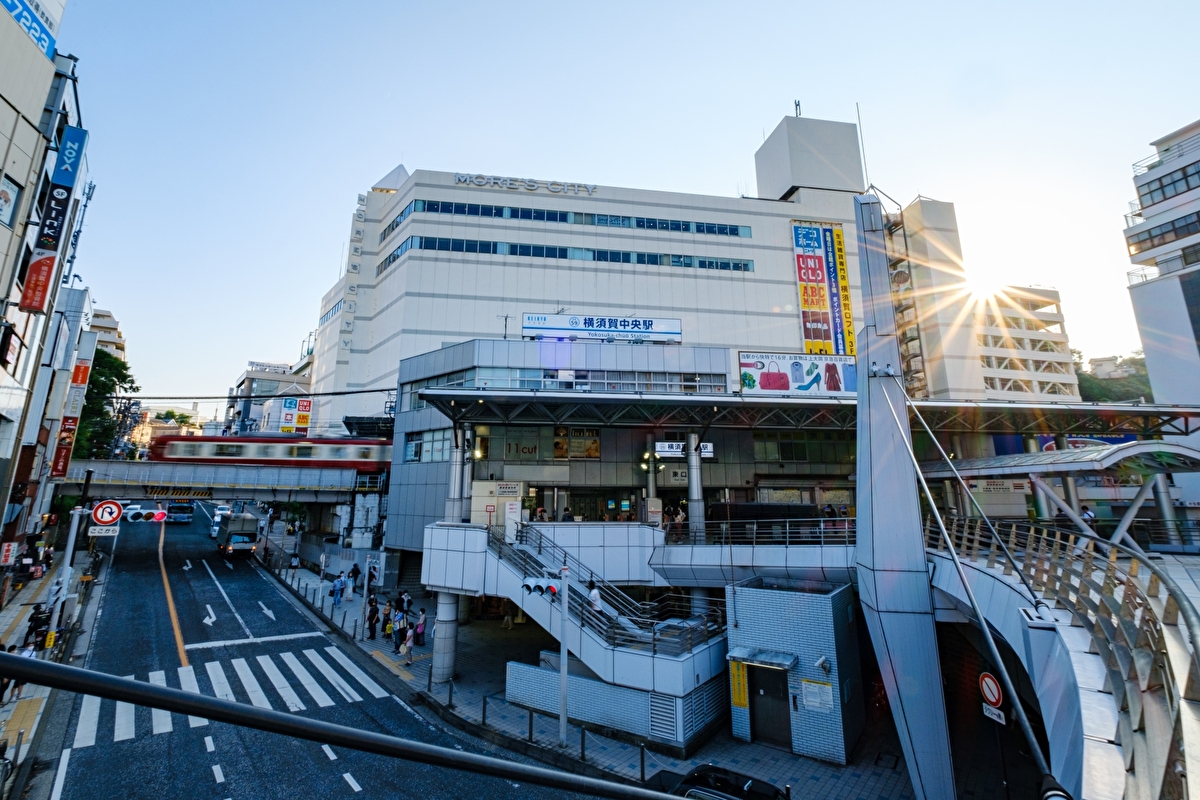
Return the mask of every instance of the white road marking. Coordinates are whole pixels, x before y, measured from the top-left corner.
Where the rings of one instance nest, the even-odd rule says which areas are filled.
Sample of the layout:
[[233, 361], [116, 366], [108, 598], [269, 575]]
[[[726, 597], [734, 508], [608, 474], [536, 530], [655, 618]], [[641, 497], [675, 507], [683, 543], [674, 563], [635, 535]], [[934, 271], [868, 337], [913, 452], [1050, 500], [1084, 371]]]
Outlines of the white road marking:
[[388, 692], [382, 688], [335, 646], [329, 646], [324, 649], [375, 698], [382, 698], [388, 696]]
[[283, 699], [289, 711], [293, 712], [306, 710], [304, 705], [269, 656], [260, 654], [257, 658], [260, 665], [277, 691]]
[[213, 771], [216, 782], [218, 784], [224, 783], [225, 779], [220, 765], [213, 765], [212, 769]]
[[[247, 637], [253, 638], [253, 635], [248, 628], [234, 607], [230, 599], [222, 586], [215, 576], [205, 560], [202, 560], [202, 564], [208, 572], [235, 617], [245, 632]], [[224, 563], [228, 564], [232, 568], [228, 561]]]
[[[151, 709], [152, 713], [152, 734], [170, 733], [173, 728], [171, 716], [169, 711], [158, 709]], [[153, 671], [149, 673], [149, 681], [152, 685], [166, 687], [167, 685], [165, 675], [165, 671]]]
[[223, 563], [231, 570], [233, 570], [234, 566], [232, 562], [226, 559]]
[[232, 691], [221, 666], [219, 662], [207, 662], [205, 666], [214, 690], [216, 696], [220, 699], [236, 702], [237, 700]]
[[[186, 691], [195, 694], [201, 694], [195, 675], [193, 666], [179, 667], [178, 672], [181, 688]], [[208, 723], [207, 719], [188, 715], [189, 727], [195, 727], [206, 726]]]
[[211, 627], [211, 626], [216, 619], [216, 616], [211, 607], [211, 605], [205, 605], [208, 613], [206, 617], [201, 621], [205, 624]]
[[350, 773], [344, 773], [343, 777], [351, 787], [353, 791], [357, 793], [362, 791], [362, 787], [358, 784]]
[[248, 665], [245, 659], [238, 658], [231, 661], [232, 665], [237, 673], [253, 705], [261, 708], [272, 709], [270, 703], [257, 680]]
[[184, 567], [183, 566], [183, 571], [187, 571], [193, 569], [193, 567], [190, 562], [190, 560], [186, 560], [186, 563]]
[[296, 657], [290, 652], [284, 652], [279, 655], [289, 667], [313, 699], [320, 707], [328, 707], [334, 705], [333, 701]]
[[322, 745], [323, 750], [330, 760], [337, 760], [337, 756], [328, 745]]
[[[428, 725], [428, 721], [419, 715], [416, 711], [395, 695], [391, 695], [394, 700], [399, 704], [415, 718], [420, 722]], [[429, 729], [433, 732], [438, 730], [434, 725], [429, 725]]]
[[[135, 735], [135, 721], [134, 706], [128, 703], [117, 701], [114, 725], [114, 742], [133, 739]], [[133, 679], [134, 675], [127, 675], [125, 679]]]
[[185, 645], [185, 650], [206, 649], [244, 644], [252, 644], [265, 642], [293, 640], [297, 639], [322, 637], [326, 634], [319, 632], [308, 632], [306, 633], [288, 634], [263, 637], [252, 637], [245, 639], [203, 642]]
[[57, 770], [50, 800], [60, 800], [62, 792], [64, 787], [67, 769], [72, 749], [68, 748], [63, 750]]
[[273, 622], [275, 619], [275, 615], [273, 611], [267, 608], [263, 602], [259, 601], [259, 605], [265, 615], [266, 614]]
[[211, 736], [206, 736], [204, 740], [206, 748], [206, 752], [215, 752], [215, 746], [213, 740]]
[[85, 695], [82, 703], [73, 746], [74, 749], [91, 746], [95, 744], [96, 733], [100, 708], [100, 697]]
[[309, 649], [304, 651], [304, 654], [345, 699], [351, 702], [357, 702], [363, 700], [348, 683], [343, 680], [315, 650]]

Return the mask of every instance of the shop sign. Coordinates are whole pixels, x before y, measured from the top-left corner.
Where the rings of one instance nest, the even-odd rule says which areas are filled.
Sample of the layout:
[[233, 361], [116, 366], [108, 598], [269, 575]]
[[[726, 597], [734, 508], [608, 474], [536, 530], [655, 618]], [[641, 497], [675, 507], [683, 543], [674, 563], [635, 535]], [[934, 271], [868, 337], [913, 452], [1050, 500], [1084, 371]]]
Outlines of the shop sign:
[[738, 352], [738, 360], [741, 392], [745, 395], [783, 395], [849, 397], [857, 397], [857, 366], [855, 357], [846, 355], [823, 355], [815, 354]]
[[744, 663], [732, 660], [729, 665], [731, 685], [732, 706], [740, 708], [748, 708], [748, 690], [746, 668]]
[[844, 237], [841, 225], [836, 223], [794, 222], [793, 226], [794, 254], [796, 263], [802, 330], [806, 353], [855, 356], [856, 350]]
[[969, 481], [969, 485], [972, 492], [984, 494], [1026, 494], [1030, 493], [1029, 481], [1016, 479], [985, 479]]
[[555, 181], [543, 181], [508, 177], [488, 176], [480, 174], [467, 174], [455, 173], [455, 185], [463, 184], [471, 186], [498, 188], [512, 190], [524, 189], [528, 191], [536, 191], [543, 189], [555, 194], [562, 193], [579, 194], [582, 189], [587, 195], [592, 196], [597, 189], [596, 185]]
[[520, 496], [520, 483], [516, 482], [497, 482], [496, 487], [496, 496], [503, 497], [516, 497]]
[[[685, 447], [686, 449], [686, 442], [665, 442], [655, 441], [655, 454], [661, 458], [682, 458], [686, 457]], [[700, 453], [702, 458], [710, 458], [714, 457], [714, 448], [712, 443], [703, 441], [700, 445]]]
[[70, 232], [65, 230], [72, 196], [77, 180], [88, 135], [86, 130], [68, 125], [63, 130], [55, 167], [48, 190], [48, 197], [35, 242], [18, 306], [21, 311], [44, 314], [53, 283], [60, 247]]

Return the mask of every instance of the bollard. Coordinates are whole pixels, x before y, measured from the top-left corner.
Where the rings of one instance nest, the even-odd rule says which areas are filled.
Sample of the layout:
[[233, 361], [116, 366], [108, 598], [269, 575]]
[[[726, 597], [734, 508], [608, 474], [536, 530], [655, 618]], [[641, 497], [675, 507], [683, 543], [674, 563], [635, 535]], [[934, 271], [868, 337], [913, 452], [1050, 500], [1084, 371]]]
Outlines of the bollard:
[[348, 610], [343, 612], [343, 618], [341, 623], [341, 627], [344, 631], [346, 619], [348, 612]]
[[447, 683], [449, 688], [448, 695], [447, 708], [454, 709], [453, 698], [454, 685], [452, 680]]
[[20, 754], [22, 743], [25, 733], [25, 729], [20, 729], [16, 738], [13, 756], [11, 760], [14, 766], [14, 767], [20, 764], [21, 759]]
[[582, 762], [586, 762], [586, 730], [581, 724], [580, 731], [580, 759]]
[[533, 709], [529, 709], [528, 728], [528, 741], [532, 743], [534, 740]]
[[432, 693], [432, 659], [430, 662], [430, 667], [428, 675], [427, 692]]
[[482, 719], [481, 723], [485, 728], [487, 725], [487, 697], [488, 696], [484, 695], [482, 705]]
[[640, 780], [644, 783], [646, 779], [645, 766], [645, 758], [646, 748], [645, 743], [642, 743], [640, 747]]
[[791, 800], [791, 788], [790, 784], [785, 784], [785, 796], [787, 800]]
[[358, 627], [358, 620], [357, 617], [354, 623], [354, 632], [352, 638], [357, 639]]

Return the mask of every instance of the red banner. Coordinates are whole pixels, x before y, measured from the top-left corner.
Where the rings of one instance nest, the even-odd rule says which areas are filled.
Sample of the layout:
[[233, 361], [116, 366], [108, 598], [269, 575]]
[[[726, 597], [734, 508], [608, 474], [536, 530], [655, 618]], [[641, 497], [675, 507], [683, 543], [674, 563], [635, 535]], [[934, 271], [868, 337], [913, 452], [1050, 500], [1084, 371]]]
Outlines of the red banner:
[[51, 464], [50, 478], [65, 478], [68, 470], [78, 425], [78, 417], [63, 417], [55, 450]]

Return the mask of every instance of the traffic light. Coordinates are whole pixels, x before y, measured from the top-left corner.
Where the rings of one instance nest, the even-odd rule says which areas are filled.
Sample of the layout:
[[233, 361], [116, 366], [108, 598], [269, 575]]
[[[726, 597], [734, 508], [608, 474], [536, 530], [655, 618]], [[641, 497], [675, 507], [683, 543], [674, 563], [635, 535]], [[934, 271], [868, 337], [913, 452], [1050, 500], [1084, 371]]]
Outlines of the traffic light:
[[560, 587], [558, 581], [543, 578], [541, 579], [526, 579], [523, 583], [523, 588], [527, 594], [536, 593], [545, 597], [552, 602], [556, 601], [559, 595]]
[[148, 509], [144, 510], [134, 510], [127, 513], [127, 519], [132, 522], [141, 521], [147, 521], [160, 522], [164, 521], [167, 515], [166, 511], [158, 509]]

